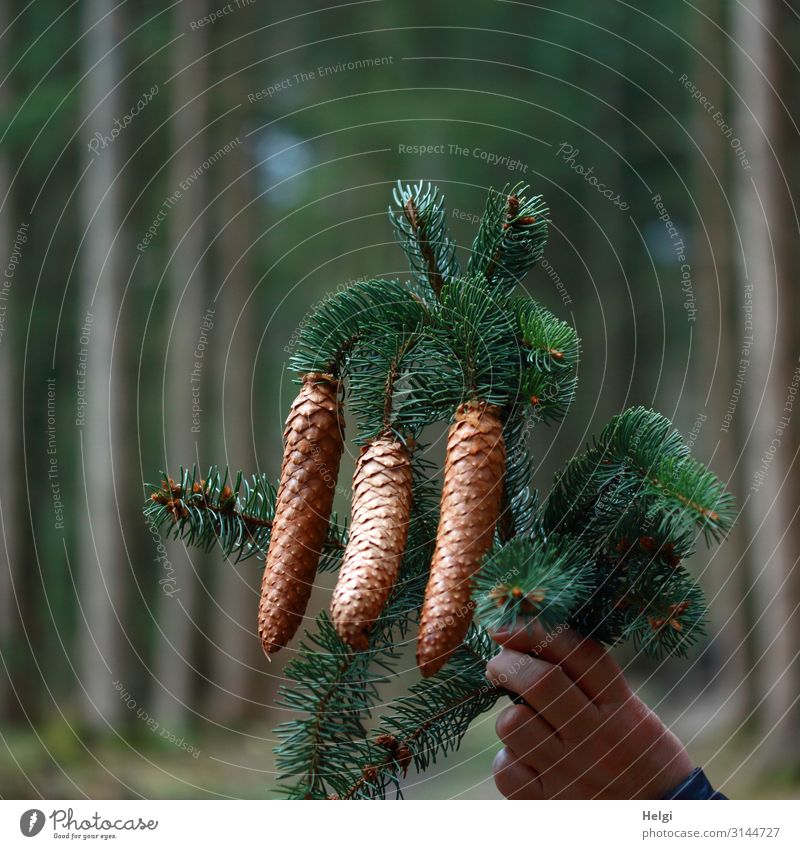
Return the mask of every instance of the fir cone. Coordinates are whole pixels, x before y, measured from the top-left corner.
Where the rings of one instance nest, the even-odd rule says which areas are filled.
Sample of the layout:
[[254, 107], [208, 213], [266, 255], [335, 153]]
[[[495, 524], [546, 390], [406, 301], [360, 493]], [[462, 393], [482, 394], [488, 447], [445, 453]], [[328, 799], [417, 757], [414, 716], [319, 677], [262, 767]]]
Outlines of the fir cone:
[[332, 617], [338, 633], [346, 643], [356, 650], [368, 649], [368, 636], [374, 622], [381, 613], [399, 573], [407, 539], [412, 496], [412, 474], [409, 454], [404, 445], [392, 438], [383, 437], [366, 446], [358, 460], [353, 479], [353, 504], [349, 538], [331, 606]]
[[430, 676], [440, 669], [464, 639], [472, 617], [472, 579], [491, 543], [501, 504], [505, 461], [505, 449], [498, 409], [483, 402], [470, 402], [459, 407], [448, 435], [440, 516], [435, 548], [421, 616], [416, 660], [424, 677]]
[[299, 626], [310, 596], [321, 552], [327, 535], [343, 443], [343, 420], [338, 398], [339, 382], [329, 375], [310, 373], [303, 376], [303, 385], [290, 410], [284, 433], [284, 455], [269, 548], [263, 575], [258, 617], [259, 634], [264, 652], [269, 655], [287, 644]]

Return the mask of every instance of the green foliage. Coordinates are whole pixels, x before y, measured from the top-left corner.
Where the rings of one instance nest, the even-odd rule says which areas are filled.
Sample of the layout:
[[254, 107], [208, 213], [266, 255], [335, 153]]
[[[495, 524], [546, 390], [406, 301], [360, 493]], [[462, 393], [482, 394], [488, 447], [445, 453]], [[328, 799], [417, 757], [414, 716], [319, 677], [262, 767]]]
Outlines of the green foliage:
[[[301, 772], [302, 780], [283, 789], [292, 798], [376, 799], [392, 794], [402, 798], [401, 782], [411, 767], [422, 773], [438, 758], [458, 749], [473, 719], [490, 709], [506, 691], [494, 687], [485, 679], [485, 665], [498, 648], [482, 628], [473, 627], [445, 670], [412, 685], [407, 695], [392, 700], [393, 713], [381, 717], [376, 730], [369, 736], [363, 725], [368, 701], [377, 702], [376, 676], [359, 679], [358, 674], [368, 676], [364, 663], [379, 654], [389, 674], [394, 669], [386, 664], [387, 654], [396, 659], [384, 632], [367, 653], [352, 654], [340, 641], [325, 614], [321, 614], [316, 649], [322, 651], [323, 663], [318, 664], [308, 645], [302, 644], [303, 659], [291, 665], [291, 673], [304, 683], [287, 698], [286, 705], [304, 712], [304, 718], [284, 724], [277, 731], [282, 740], [278, 749], [279, 765], [294, 779]], [[310, 692], [307, 687], [312, 672], [321, 666], [324, 682]], [[392, 601], [379, 624], [383, 627], [391, 625]], [[419, 584], [419, 603], [424, 584]]]
[[517, 396], [520, 376], [521, 347], [515, 323], [509, 311], [507, 298], [493, 295], [481, 279], [463, 279], [446, 284], [441, 291], [440, 302], [433, 316], [432, 325], [423, 350], [432, 367], [426, 382], [432, 404], [446, 412], [446, 419], [454, 407], [468, 398], [479, 398], [499, 406], [505, 406]]
[[[591, 597], [573, 613], [574, 627], [602, 642], [611, 643], [632, 637], [640, 648], [657, 657], [667, 654], [684, 654], [702, 632], [703, 601], [700, 591], [679, 564], [693, 553], [696, 535], [703, 534], [708, 542], [718, 539], [731, 527], [734, 501], [717, 478], [689, 455], [688, 448], [666, 418], [646, 408], [634, 408], [614, 417], [582, 455], [572, 459], [557, 477], [543, 509], [542, 523], [546, 531], [570, 534], [579, 539], [595, 555]], [[662, 619], [671, 623], [667, 626], [657, 625]]]
[[643, 587], [635, 594], [640, 603], [639, 611], [635, 610], [626, 623], [623, 638], [632, 639], [635, 647], [658, 659], [668, 655], [684, 655], [691, 646], [706, 633], [706, 606], [702, 592], [698, 586], [692, 583], [684, 573], [673, 576], [659, 575], [656, 584]]
[[441, 756], [457, 751], [472, 721], [493, 707], [504, 691], [492, 686], [485, 677], [486, 663], [498, 649], [483, 629], [472, 627], [462, 645], [444, 669], [430, 679], [422, 679], [411, 686], [408, 694], [393, 701], [394, 713], [382, 717], [376, 734], [363, 747], [360, 761], [342, 776], [342, 786], [336, 795], [343, 799], [364, 799], [385, 798], [389, 792], [402, 799], [401, 781], [411, 766], [418, 772], [424, 772]]
[[412, 187], [402, 185], [399, 181], [393, 192], [395, 208], [389, 207], [389, 215], [398, 241], [406, 254], [420, 294], [429, 303], [435, 303], [444, 284], [460, 276], [455, 244], [447, 232], [444, 197], [436, 187], [421, 182]]
[[572, 326], [558, 319], [551, 313], [533, 300], [526, 298], [515, 298], [510, 304], [517, 318], [520, 334], [525, 346], [528, 350], [528, 365], [541, 371], [559, 373], [573, 371], [578, 364], [579, 348], [579, 340]]
[[527, 437], [533, 422], [528, 405], [523, 402], [515, 405], [509, 413], [504, 424], [503, 434], [506, 451], [506, 468], [504, 482], [503, 506], [498, 531], [501, 541], [507, 541], [517, 535], [522, 536], [532, 533], [537, 518], [538, 494], [533, 487], [533, 472], [531, 455], [527, 445]]
[[[207, 552], [219, 545], [224, 556], [237, 562], [256, 555], [264, 555], [268, 547], [275, 508], [275, 489], [264, 475], [255, 475], [248, 479], [239, 471], [231, 482], [227, 468], [224, 473], [212, 465], [204, 479], [200, 477], [194, 465], [191, 469], [181, 469], [177, 482], [163, 472], [161, 485], [147, 485], [151, 495], [144, 508], [144, 516], [154, 529], [163, 529], [165, 538], [170, 537]], [[323, 554], [321, 568], [330, 568], [337, 563], [346, 542], [346, 529], [338, 526], [334, 514]]]
[[553, 535], [548, 538], [542, 537], [535, 540], [518, 536], [488, 556], [475, 581], [476, 614], [482, 625], [490, 631], [512, 627], [518, 620], [536, 617], [547, 627], [554, 627], [563, 622], [586, 601], [591, 590], [591, 555], [578, 541]]
[[423, 318], [421, 305], [405, 286], [397, 281], [371, 280], [359, 282], [322, 301], [301, 323], [289, 369], [298, 373], [321, 372], [340, 376], [350, 353], [368, 334], [374, 338], [413, 330]]
[[509, 294], [541, 257], [547, 239], [549, 212], [541, 196], [525, 197], [528, 187], [521, 182], [512, 187], [506, 186], [501, 193], [493, 189], [489, 192], [485, 210], [474, 241], [468, 269], [470, 276], [482, 277], [491, 289], [500, 293]]
[[366, 442], [391, 429], [400, 440], [417, 436], [432, 411], [425, 405], [423, 380], [411, 381], [408, 376], [410, 370], [420, 379], [423, 373], [412, 366], [422, 338], [422, 326], [416, 331], [412, 330], [404, 333], [372, 333], [355, 347], [349, 359], [349, 406], [359, 421], [360, 433], [359, 442]]
[[731, 527], [734, 503], [719, 479], [691, 457], [680, 436], [667, 419], [651, 410], [639, 406], [614, 417], [584, 454], [571, 460], [556, 479], [545, 508], [545, 525], [554, 530], [564, 530], [590, 536], [592, 543], [612, 532], [629, 510], [641, 510], [648, 524], [657, 532], [681, 534], [687, 527], [696, 526], [710, 539], [718, 540]]
[[[512, 295], [516, 285], [541, 254], [547, 231], [547, 210], [540, 196], [526, 198], [524, 185], [490, 193], [465, 277], [459, 276], [453, 244], [446, 233], [444, 201], [436, 189], [421, 185], [396, 189], [393, 221], [415, 277], [411, 288], [395, 281], [373, 280], [355, 284], [318, 304], [300, 328], [290, 366], [297, 372], [322, 371], [342, 377], [346, 402], [359, 422], [359, 443], [390, 432], [412, 449], [413, 503], [407, 549], [399, 579], [363, 653], [352, 650], [341, 640], [326, 613], [321, 614], [285, 671], [294, 686], [281, 689], [281, 704], [299, 715], [279, 726], [278, 764], [284, 791], [293, 798], [372, 798], [401, 793], [401, 781], [410, 766], [423, 771], [438, 757], [456, 749], [474, 717], [491, 707], [502, 693], [487, 684], [482, 671], [494, 648], [488, 631], [537, 618], [552, 629], [565, 623], [608, 645], [627, 638], [649, 655], [684, 654], [703, 632], [704, 601], [682, 564], [701, 533], [713, 542], [731, 526], [733, 502], [718, 479], [694, 459], [668, 420], [650, 410], [638, 407], [616, 416], [582, 454], [568, 462], [541, 508], [533, 484], [527, 437], [537, 422], [561, 420], [573, 399], [580, 347], [574, 328], [534, 301]], [[402, 643], [417, 618], [431, 558], [436, 524], [435, 473], [418, 440], [427, 424], [451, 420], [455, 406], [468, 399], [480, 399], [501, 408], [507, 452], [502, 509], [494, 547], [476, 578], [474, 599], [478, 620], [461, 649], [436, 677], [415, 683], [370, 737], [367, 728], [385, 682], [394, 674]], [[267, 549], [275, 495], [262, 478], [225, 488], [226, 477], [213, 470], [206, 482], [196, 483], [194, 470], [155, 489], [146, 515], [180, 539], [208, 549], [219, 540], [224, 553], [244, 556]], [[333, 521], [325, 551], [325, 566], [335, 566], [347, 533]]]
[[543, 421], [560, 421], [566, 414], [573, 400], [577, 386], [576, 370], [579, 357], [579, 340], [574, 329], [567, 323], [558, 319], [535, 301], [525, 298], [516, 298], [510, 303], [518, 324], [518, 331], [527, 352], [526, 364], [522, 371], [521, 390], [522, 398], [530, 402], [538, 418]]

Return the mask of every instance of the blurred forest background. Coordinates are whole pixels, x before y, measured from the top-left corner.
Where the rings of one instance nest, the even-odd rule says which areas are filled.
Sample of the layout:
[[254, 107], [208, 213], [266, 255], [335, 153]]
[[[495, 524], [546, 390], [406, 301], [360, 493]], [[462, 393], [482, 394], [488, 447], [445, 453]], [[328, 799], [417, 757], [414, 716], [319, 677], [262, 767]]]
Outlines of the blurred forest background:
[[[623, 651], [618, 656], [643, 696], [677, 731], [717, 785], [733, 796], [797, 797], [800, 786], [799, 401], [797, 151], [800, 114], [800, 14], [789, 0], [714, 0], [666, 3], [366, 0], [338, 3], [196, 0], [0, 0], [0, 626], [0, 795], [7, 797], [263, 797], [274, 784], [271, 731], [287, 714], [274, 704], [288, 650], [266, 663], [255, 635], [259, 563], [232, 564], [156, 540], [142, 518], [143, 484], [180, 465], [217, 463], [278, 476], [283, 418], [294, 391], [285, 364], [294, 326], [326, 292], [365, 276], [407, 276], [385, 214], [394, 180], [434, 179], [448, 196], [452, 233], [468, 247], [488, 188], [523, 179], [550, 202], [553, 224], [546, 259], [526, 281], [528, 292], [575, 325], [584, 343], [578, 398], [562, 427], [537, 429], [531, 440], [540, 487], [612, 415], [628, 404], [649, 404], [673, 419], [697, 452], [736, 492], [741, 514], [732, 537], [713, 555], [694, 562], [711, 604], [710, 636], [687, 662], [646, 663]], [[463, 748], [423, 780], [409, 777], [409, 797], [492, 797], [493, 718], [486, 715], [471, 731]], [[311, 615], [327, 602], [330, 579], [322, 577]], [[394, 686], [404, 688], [416, 673], [410, 668]]]

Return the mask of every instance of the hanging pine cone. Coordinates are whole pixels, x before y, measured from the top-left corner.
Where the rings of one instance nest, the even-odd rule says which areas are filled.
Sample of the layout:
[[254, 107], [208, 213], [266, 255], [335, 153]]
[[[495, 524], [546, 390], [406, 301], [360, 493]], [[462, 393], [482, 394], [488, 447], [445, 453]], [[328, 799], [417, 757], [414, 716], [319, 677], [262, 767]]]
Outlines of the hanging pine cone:
[[472, 578], [491, 543], [501, 504], [505, 458], [505, 449], [498, 409], [483, 402], [469, 402], [459, 407], [448, 435], [440, 516], [435, 549], [423, 605], [418, 639], [417, 660], [422, 674], [427, 677], [438, 671], [462, 642], [472, 618]]
[[326, 539], [343, 445], [343, 420], [338, 398], [339, 382], [329, 375], [310, 373], [304, 375], [302, 388], [292, 405], [284, 430], [284, 455], [269, 548], [263, 575], [258, 617], [259, 633], [264, 651], [269, 654], [286, 645], [297, 630], [310, 596], [322, 548]]
[[403, 444], [391, 438], [380, 438], [365, 447], [358, 461], [353, 479], [353, 506], [349, 537], [331, 607], [332, 618], [339, 634], [346, 643], [356, 650], [368, 649], [368, 636], [374, 622], [381, 613], [399, 572], [406, 544], [412, 497], [412, 475], [409, 453]]

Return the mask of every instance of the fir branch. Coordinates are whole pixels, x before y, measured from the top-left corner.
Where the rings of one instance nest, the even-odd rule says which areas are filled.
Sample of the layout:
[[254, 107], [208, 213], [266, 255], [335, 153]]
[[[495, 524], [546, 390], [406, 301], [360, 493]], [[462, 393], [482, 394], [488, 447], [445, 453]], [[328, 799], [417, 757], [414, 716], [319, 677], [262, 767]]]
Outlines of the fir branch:
[[[199, 477], [196, 467], [181, 469], [177, 482], [164, 472], [161, 485], [145, 484], [151, 494], [143, 509], [146, 520], [155, 529], [166, 528], [165, 535], [207, 552], [219, 545], [226, 559], [235, 554], [235, 562], [265, 553], [268, 548], [275, 506], [275, 490], [264, 475], [255, 475], [247, 479], [238, 471], [231, 486], [227, 469], [223, 472], [212, 465], [204, 479]], [[334, 515], [325, 546], [323, 560], [336, 563], [346, 543], [346, 529], [338, 527]]]
[[531, 405], [537, 420], [544, 422], [559, 422], [565, 417], [574, 400], [577, 388], [577, 377], [563, 373], [552, 373], [543, 372], [536, 368], [530, 368], [523, 373], [521, 394], [528, 400]]
[[492, 290], [509, 294], [541, 257], [546, 242], [549, 222], [549, 212], [541, 196], [525, 197], [529, 187], [521, 183], [512, 187], [506, 186], [502, 192], [490, 189], [486, 205], [473, 245], [468, 268], [470, 276], [481, 277]]
[[290, 361], [290, 369], [301, 375], [312, 372], [327, 373], [340, 378], [346, 369], [348, 358], [355, 346], [365, 339], [412, 331], [424, 318], [424, 306], [404, 285], [396, 281], [370, 280], [359, 282], [323, 301], [306, 317], [301, 325]]
[[575, 373], [579, 357], [579, 340], [574, 328], [531, 299], [516, 298], [511, 301], [511, 308], [516, 318], [521, 343], [526, 355], [526, 365], [522, 373], [522, 394], [532, 405], [537, 421], [560, 421], [567, 413], [575, 395], [577, 384]]
[[570, 617], [569, 622], [577, 631], [607, 644], [613, 644], [625, 638], [636, 616], [646, 618], [645, 611], [651, 607], [662, 608], [673, 600], [664, 597], [663, 592], [667, 586], [674, 593], [679, 582], [683, 583], [684, 591], [688, 593], [693, 585], [685, 571], [680, 568], [682, 561], [694, 552], [694, 530], [684, 524], [675, 524], [666, 531], [653, 528], [645, 510], [639, 505], [618, 505], [619, 515], [604, 539], [585, 532], [581, 538], [588, 543], [593, 540], [595, 547], [595, 560], [590, 572], [591, 595]]
[[516, 317], [523, 346], [528, 350], [528, 364], [546, 372], [574, 371], [578, 364], [580, 343], [575, 329], [566, 322], [559, 319], [548, 310], [530, 298], [515, 298], [510, 301], [510, 306]]
[[608, 644], [631, 637], [645, 651], [659, 657], [669, 653], [682, 654], [702, 632], [703, 597], [680, 565], [693, 551], [698, 527], [710, 542], [725, 532], [732, 522], [733, 500], [713, 473], [689, 456], [688, 448], [668, 420], [648, 409], [636, 408], [615, 416], [584, 454], [573, 459], [557, 478], [543, 510], [544, 528], [578, 536], [595, 557], [591, 580], [594, 590], [581, 608], [573, 612], [570, 623], [583, 633]]
[[730, 528], [733, 514], [733, 500], [713, 473], [689, 456], [688, 448], [666, 418], [646, 408], [634, 408], [614, 417], [584, 454], [572, 460], [557, 478], [546, 504], [545, 517], [548, 527], [570, 531], [606, 531], [610, 522], [615, 525], [634, 503], [645, 508], [650, 523], [665, 529], [683, 526], [699, 526], [708, 539], [718, 539]]
[[[398, 592], [394, 593], [370, 634], [370, 649], [364, 652], [355, 652], [342, 642], [325, 611], [317, 619], [317, 631], [300, 644], [297, 658], [290, 662], [285, 671], [286, 677], [295, 683], [294, 688], [282, 686], [278, 704], [301, 713], [300, 718], [282, 723], [274, 732], [281, 742], [275, 750], [283, 793], [294, 798], [325, 798], [340, 787], [341, 777], [360, 756], [366, 734], [364, 724], [371, 707], [379, 699], [378, 687], [393, 670], [392, 664], [399, 656], [395, 646], [408, 628], [410, 610], [409, 597], [413, 594], [418, 606], [425, 584], [420, 578], [404, 580]], [[372, 664], [377, 665], [378, 671], [370, 669]]]
[[498, 528], [498, 535], [501, 542], [507, 542], [517, 535], [527, 535], [532, 532], [538, 506], [538, 494], [533, 488], [533, 472], [531, 455], [526, 443], [528, 434], [532, 423], [528, 405], [523, 402], [511, 408], [504, 424], [503, 433], [506, 450], [506, 465], [504, 479], [502, 510]]
[[306, 640], [300, 643], [297, 657], [288, 664], [285, 670], [286, 677], [298, 684], [293, 690], [282, 686], [278, 706], [301, 712], [302, 718], [282, 723], [275, 731], [280, 743], [275, 751], [280, 772], [279, 781], [294, 778], [294, 784], [283, 788], [283, 792], [294, 798], [325, 798], [329, 768], [327, 763], [332, 745], [338, 744], [340, 752], [346, 746], [351, 757], [355, 754], [354, 743], [365, 736], [363, 719], [375, 694], [375, 683], [366, 677], [364, 658], [352, 652], [341, 640], [327, 614], [323, 611], [317, 619], [317, 630], [315, 634], [306, 633]]
[[412, 187], [398, 183], [392, 194], [397, 209], [389, 208], [389, 216], [397, 238], [408, 258], [411, 269], [420, 287], [420, 292], [425, 300], [433, 302], [437, 299], [445, 283], [459, 276], [459, 269], [454, 245], [447, 232], [444, 198], [436, 187], [420, 182]]
[[632, 639], [635, 648], [658, 660], [666, 656], [685, 656], [689, 650], [706, 632], [706, 605], [702, 591], [684, 572], [678, 571], [667, 578], [659, 577], [655, 586], [644, 580], [643, 586], [631, 588], [625, 598], [629, 603], [627, 607], [628, 613], [622, 635], [622, 639]]
[[385, 798], [388, 792], [394, 792], [398, 798], [402, 796], [400, 781], [412, 765], [419, 772], [426, 770], [438, 757], [458, 750], [473, 719], [492, 708], [505, 691], [494, 687], [485, 679], [485, 665], [498, 649], [483, 630], [473, 626], [463, 645], [437, 675], [413, 684], [409, 694], [394, 701], [395, 713], [382, 717], [375, 740], [365, 745], [362, 761], [356, 766], [335, 798], [346, 799]]
[[349, 405], [359, 421], [359, 443], [369, 442], [380, 434], [392, 432], [400, 439], [414, 438], [430, 419], [431, 411], [424, 403], [424, 391], [420, 386], [411, 384], [407, 378], [408, 369], [413, 369], [414, 352], [422, 337], [423, 327], [404, 333], [375, 333], [355, 347], [350, 359]]
[[430, 330], [421, 343], [420, 354], [428, 365], [427, 383], [431, 405], [451, 411], [461, 402], [470, 398], [479, 398], [500, 408], [514, 403], [519, 396], [520, 387], [521, 353], [516, 331], [516, 323], [505, 296], [490, 292], [482, 280], [466, 279], [447, 284], [441, 292], [440, 305], [433, 315]]
[[[400, 658], [400, 645], [418, 616], [436, 532], [438, 494], [435, 471], [416, 441], [427, 423], [450, 419], [457, 404], [475, 397], [502, 408], [507, 455], [503, 516], [498, 524], [496, 548], [482, 566], [476, 582], [477, 609], [484, 626], [498, 628], [522, 618], [539, 617], [550, 626], [563, 623], [608, 644], [626, 638], [653, 657], [684, 653], [703, 631], [704, 601], [684, 567], [701, 529], [710, 543], [731, 525], [734, 502], [711, 472], [690, 457], [688, 447], [666, 419], [642, 407], [619, 414], [559, 475], [542, 509], [538, 508], [526, 438], [533, 423], [563, 418], [574, 394], [580, 349], [575, 330], [529, 298], [512, 298], [512, 290], [543, 252], [549, 215], [541, 197], [526, 198], [524, 185], [491, 193], [473, 246], [467, 278], [461, 279], [440, 193], [422, 184], [397, 188], [392, 222], [412, 266], [412, 289], [395, 281], [369, 280], [341, 290], [312, 310], [299, 331], [290, 367], [300, 374], [323, 372], [343, 379], [342, 390], [359, 422], [359, 442], [390, 431], [412, 451], [413, 503], [406, 553], [398, 582], [370, 634], [368, 651], [355, 652], [342, 642], [326, 613], [319, 614], [316, 633], [307, 634], [285, 672], [294, 685], [281, 689], [281, 705], [299, 715], [278, 727], [277, 761], [284, 793], [301, 798], [384, 798], [391, 791], [401, 796], [401, 781], [412, 766], [420, 771], [459, 746], [472, 720], [491, 707], [504, 692], [485, 683], [484, 664], [497, 649], [482, 626], [473, 625], [463, 645], [437, 676], [417, 682], [406, 696], [393, 700], [394, 713], [381, 719], [376, 736], [367, 735], [368, 720]], [[226, 556], [247, 557], [268, 549], [276, 492], [262, 475], [233, 481], [213, 467], [204, 480], [192, 469], [152, 487], [145, 514], [150, 523], [178, 539], [208, 550], [218, 543]], [[335, 568], [346, 541], [346, 530], [333, 517], [320, 568]]]
[[415, 236], [421, 257], [424, 262], [427, 281], [436, 296], [438, 296], [444, 283], [444, 278], [438, 267], [435, 252], [428, 239], [427, 233], [429, 228], [424, 216], [411, 196], [403, 205], [403, 214], [410, 228], [410, 232]]
[[592, 587], [591, 578], [592, 555], [576, 540], [552, 535], [546, 539], [530, 540], [519, 536], [494, 552], [486, 559], [475, 579], [476, 616], [483, 626], [491, 631], [512, 627], [519, 620], [529, 620], [536, 617], [548, 628], [564, 622], [588, 597]]
[[667, 457], [662, 459], [653, 472], [645, 473], [647, 480], [656, 492], [667, 498], [677, 502], [672, 509], [677, 512], [690, 511], [695, 514], [695, 522], [701, 526], [707, 540], [720, 540], [730, 528], [734, 509], [733, 497], [725, 491], [724, 485], [715, 475], [694, 459], [688, 456], [681, 458]]

